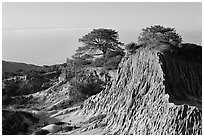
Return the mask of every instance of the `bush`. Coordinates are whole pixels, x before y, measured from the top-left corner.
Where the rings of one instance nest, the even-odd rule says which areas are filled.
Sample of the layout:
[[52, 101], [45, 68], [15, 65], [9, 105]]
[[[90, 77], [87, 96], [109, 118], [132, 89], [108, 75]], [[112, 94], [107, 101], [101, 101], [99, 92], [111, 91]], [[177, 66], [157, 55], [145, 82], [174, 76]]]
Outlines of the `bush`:
[[91, 73], [92, 74], [86, 74], [88, 75], [81, 73], [76, 77], [74, 78], [70, 81], [71, 86], [70, 88], [75, 91], [78, 92], [84, 93], [84, 94], [89, 96], [94, 95], [98, 93], [103, 89], [104, 84], [105, 83], [101, 81], [98, 76], [96, 76]]
[[29, 128], [28, 124], [24, 123], [24, 117], [20, 114], [17, 112], [4, 112], [3, 110], [2, 121], [2, 134], [5, 135], [16, 135], [20, 133], [20, 132], [25, 133], [28, 131], [28, 126]]
[[128, 53], [132, 54], [135, 53], [136, 49], [140, 48], [142, 45], [137, 45], [136, 43], [132, 42], [130, 43], [128, 43], [125, 47], [125, 48], [127, 52]]
[[119, 51], [108, 51], [105, 55], [101, 57], [96, 59], [92, 65], [92, 66], [99, 67], [103, 67], [109, 70], [111, 70], [116, 69], [121, 60], [124, 55], [124, 52], [122, 51], [123, 52]]
[[108, 70], [112, 70], [117, 69], [118, 65], [120, 62], [122, 58], [122, 56], [120, 55], [113, 57], [108, 60], [104, 63], [104, 68], [106, 68]]
[[138, 38], [138, 42], [139, 44], [150, 43], [150, 44], [153, 43], [157, 42], [161, 43], [165, 43], [170, 45], [173, 46], [177, 46], [179, 47], [182, 41], [182, 39], [180, 35], [175, 32], [177, 31], [173, 28], [160, 26], [161, 25], [157, 25], [149, 27], [148, 27], [144, 29], [141, 30], [144, 32], [140, 33], [140, 34]]
[[108, 51], [105, 55], [105, 57], [106, 61], [113, 57], [120, 56], [118, 55], [123, 56], [124, 56], [124, 52], [122, 51]]
[[92, 64], [92, 66], [97, 67], [103, 67], [105, 61], [105, 57], [103, 56], [101, 57], [96, 59]]

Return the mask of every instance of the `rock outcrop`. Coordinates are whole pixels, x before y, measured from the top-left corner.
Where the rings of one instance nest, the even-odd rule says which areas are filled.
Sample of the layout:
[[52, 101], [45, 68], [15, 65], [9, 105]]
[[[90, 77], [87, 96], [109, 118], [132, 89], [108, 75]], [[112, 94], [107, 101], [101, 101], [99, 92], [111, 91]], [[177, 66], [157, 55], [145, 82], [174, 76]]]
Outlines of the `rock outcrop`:
[[106, 89], [96, 95], [92, 96], [86, 100], [82, 109], [82, 113], [90, 117], [96, 117], [102, 115], [106, 116], [89, 126], [88, 125], [86, 130], [93, 129], [102, 126], [104, 127], [102, 134], [135, 134], [146, 135], [150, 134], [159, 135], [179, 135], [202, 134], [202, 66], [201, 62], [195, 62], [186, 60], [172, 53], [171, 50], [165, 51], [154, 49], [141, 48], [133, 55], [127, 56], [123, 58], [118, 68], [117, 75], [111, 82], [107, 84]]

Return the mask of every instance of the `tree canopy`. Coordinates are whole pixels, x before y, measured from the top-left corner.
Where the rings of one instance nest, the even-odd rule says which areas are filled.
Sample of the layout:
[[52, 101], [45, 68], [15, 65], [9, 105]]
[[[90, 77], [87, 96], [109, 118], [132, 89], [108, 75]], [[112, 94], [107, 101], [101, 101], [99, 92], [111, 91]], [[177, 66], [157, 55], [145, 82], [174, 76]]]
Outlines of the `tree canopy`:
[[148, 27], [144, 29], [141, 30], [144, 32], [140, 33], [138, 40], [139, 45], [140, 44], [156, 42], [164, 43], [169, 44], [173, 46], [180, 46], [180, 45], [182, 41], [182, 39], [180, 35], [175, 32], [177, 31], [173, 28], [160, 26], [161, 25], [157, 25], [149, 27]]
[[104, 55], [107, 51], [112, 50], [116, 51], [117, 50], [123, 50], [118, 46], [122, 44], [123, 43], [119, 42], [119, 37], [118, 32], [114, 31], [116, 30], [100, 28], [98, 29], [94, 29], [89, 33], [83, 36], [79, 40], [79, 42], [81, 42], [85, 45], [83, 46], [78, 48], [76, 51], [78, 55], [87, 54], [97, 55], [99, 51]]

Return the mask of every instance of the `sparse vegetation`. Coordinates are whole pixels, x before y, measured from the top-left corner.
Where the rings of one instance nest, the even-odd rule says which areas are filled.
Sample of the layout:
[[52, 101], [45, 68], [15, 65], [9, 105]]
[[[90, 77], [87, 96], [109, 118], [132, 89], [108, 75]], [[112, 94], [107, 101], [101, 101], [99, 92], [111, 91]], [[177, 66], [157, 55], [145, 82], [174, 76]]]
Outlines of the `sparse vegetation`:
[[[43, 68], [34, 69], [24, 72], [24, 76], [16, 76], [9, 79], [4, 79], [3, 82], [2, 94], [3, 106], [6, 106], [10, 104], [10, 103], [14, 103], [15, 104], [14, 100], [10, 99], [15, 96], [19, 96], [26, 95], [38, 92], [39, 91], [44, 90], [52, 86], [54, 82], [58, 81], [58, 76], [60, 75], [61, 71], [64, 66], [64, 64], [60, 65], [47, 66], [41, 67]], [[18, 98], [21, 99], [17, 102], [16, 103], [25, 101], [23, 98]]]

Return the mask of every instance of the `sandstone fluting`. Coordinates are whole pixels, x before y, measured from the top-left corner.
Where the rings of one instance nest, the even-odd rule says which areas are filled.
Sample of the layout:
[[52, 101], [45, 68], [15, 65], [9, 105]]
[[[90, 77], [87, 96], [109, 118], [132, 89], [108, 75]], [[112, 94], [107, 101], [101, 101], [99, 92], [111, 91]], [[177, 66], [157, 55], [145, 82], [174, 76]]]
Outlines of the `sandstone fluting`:
[[89, 117], [95, 117], [103, 115], [103, 117], [87, 127], [85, 130], [93, 129], [101, 126], [104, 128], [102, 134], [120, 134], [149, 135], [147, 134], [156, 135], [179, 135], [202, 134], [202, 64], [198, 62], [189, 61], [179, 57], [170, 52], [166, 52], [156, 49], [139, 48], [135, 54], [124, 57], [119, 65], [116, 77], [112, 81], [107, 84], [106, 89], [96, 95], [92, 96], [84, 102], [82, 110], [83, 115], [87, 115]]

